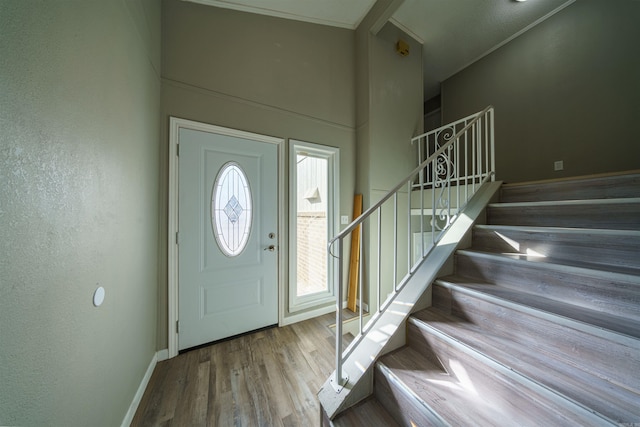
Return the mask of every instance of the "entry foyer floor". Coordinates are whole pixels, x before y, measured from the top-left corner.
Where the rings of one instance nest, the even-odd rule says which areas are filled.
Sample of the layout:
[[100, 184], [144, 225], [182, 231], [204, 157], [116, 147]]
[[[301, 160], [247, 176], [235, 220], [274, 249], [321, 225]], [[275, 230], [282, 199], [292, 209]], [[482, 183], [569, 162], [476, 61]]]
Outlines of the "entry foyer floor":
[[132, 426], [311, 426], [320, 424], [319, 405], [316, 394], [326, 379], [334, 371], [335, 357], [335, 338], [331, 325], [335, 324], [335, 314], [331, 314], [280, 328], [272, 328], [184, 353], [175, 358], [158, 363], [132, 422]]

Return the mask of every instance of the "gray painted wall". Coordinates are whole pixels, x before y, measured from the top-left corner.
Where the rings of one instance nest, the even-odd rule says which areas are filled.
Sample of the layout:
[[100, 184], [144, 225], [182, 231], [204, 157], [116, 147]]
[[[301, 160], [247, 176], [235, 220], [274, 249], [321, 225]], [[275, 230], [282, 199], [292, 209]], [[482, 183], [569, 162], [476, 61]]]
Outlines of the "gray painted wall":
[[[491, 103], [496, 108], [496, 147], [497, 179], [513, 182], [627, 170], [640, 168], [640, 147], [636, 130], [640, 109], [640, 50], [637, 45], [640, 38], [640, 2], [633, 0], [580, 0], [481, 60], [445, 81], [442, 86], [443, 124], [480, 110]], [[552, 163], [557, 160], [564, 160], [564, 172], [554, 172]]]
[[[341, 170], [340, 207], [341, 214], [351, 216], [355, 181], [355, 120], [354, 31], [234, 11], [174, 0], [164, 0], [163, 5], [163, 61], [162, 76], [163, 132], [161, 154], [162, 193], [167, 192], [168, 138], [167, 132], [169, 116], [173, 116], [256, 133], [332, 146], [340, 149]], [[159, 348], [166, 348], [167, 321], [166, 278], [162, 275], [159, 294], [158, 341]], [[166, 272], [166, 251], [161, 256], [162, 269]], [[161, 229], [161, 242], [166, 241], [166, 229]], [[281, 249], [286, 243], [286, 236], [281, 232]]]
[[[369, 109], [370, 143], [370, 161], [368, 168], [370, 190], [388, 190], [392, 188], [412, 170], [417, 166], [417, 151], [410, 143], [411, 138], [422, 133], [423, 123], [422, 46], [391, 23], [387, 23], [377, 35], [371, 37], [370, 105]], [[410, 44], [410, 54], [404, 58], [396, 52], [396, 43], [400, 38]]]
[[[0, 425], [50, 426], [113, 426], [121, 423], [156, 349], [157, 248], [158, 218], [158, 157], [160, 90], [160, 7], [154, 0], [108, 1], [60, 1], [4, 0], [0, 5], [0, 214]], [[106, 289], [105, 303], [99, 308], [92, 306], [92, 295], [98, 284]]]
[[[357, 76], [357, 192], [363, 194], [363, 202], [365, 209], [378, 201], [416, 166], [416, 153], [409, 140], [423, 131], [423, 120], [422, 46], [391, 23], [382, 24], [399, 3], [393, 0], [378, 0], [356, 30], [357, 60], [356, 70]], [[377, 242], [365, 238], [363, 285], [365, 289], [363, 293], [364, 299], [372, 308], [376, 306], [376, 292], [369, 293], [369, 278], [377, 276], [377, 259], [371, 255], [377, 253]], [[384, 265], [382, 300], [392, 288], [391, 274], [387, 268], [392, 258], [393, 229], [387, 222], [392, 215], [388, 209], [383, 213], [384, 223], [382, 234], [382, 259], [389, 261]], [[395, 45], [400, 38], [410, 44], [410, 56], [402, 57], [396, 51]], [[400, 232], [399, 247], [406, 248], [406, 238]], [[406, 206], [406, 195], [399, 197], [401, 208]], [[368, 233], [370, 221], [365, 222], [365, 237]], [[375, 34], [371, 31], [379, 26], [383, 27]], [[378, 220], [374, 214], [372, 221]]]

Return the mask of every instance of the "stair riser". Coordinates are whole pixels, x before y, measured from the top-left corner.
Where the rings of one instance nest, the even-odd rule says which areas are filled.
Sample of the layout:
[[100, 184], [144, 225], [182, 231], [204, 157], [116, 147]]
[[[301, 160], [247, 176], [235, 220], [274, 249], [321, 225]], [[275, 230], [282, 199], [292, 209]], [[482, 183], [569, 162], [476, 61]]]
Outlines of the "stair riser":
[[476, 228], [473, 232], [473, 247], [478, 250], [497, 253], [515, 253], [526, 254], [531, 251], [554, 259], [585, 262], [603, 266], [640, 268], [640, 238], [636, 236], [628, 236], [584, 233], [548, 232], [536, 232], [514, 229], [498, 229]]
[[549, 319], [539, 317], [503, 306], [488, 300], [437, 285], [433, 289], [434, 302], [444, 296], [446, 299], [438, 301], [438, 306], [446, 312], [446, 300], [450, 301], [449, 313], [487, 330], [487, 334], [521, 344], [535, 352], [540, 352], [548, 357], [577, 368], [585, 373], [608, 381], [615, 385], [621, 385], [630, 390], [640, 393], [640, 353], [639, 348], [635, 348], [578, 330]]
[[528, 206], [495, 205], [487, 207], [487, 223], [494, 225], [508, 225], [554, 227], [592, 228], [622, 230], [640, 230], [640, 203], [616, 203], [598, 204], [591, 204]]
[[[465, 388], [470, 396], [475, 395], [478, 405], [493, 405], [499, 407], [499, 412], [491, 414], [497, 418], [465, 420], [457, 417], [463, 417], [464, 408], [457, 409], [460, 414], [448, 414], [442, 416], [453, 425], [506, 425], [510, 423], [506, 420], [519, 420], [518, 425], [567, 425], [577, 423], [572, 425], [593, 425], [593, 419], [586, 417], [565, 401], [557, 396], [542, 393], [530, 383], [511, 372], [505, 371], [467, 354], [458, 344], [446, 341], [410, 323], [408, 331], [408, 341], [411, 346], [422, 354], [432, 353], [432, 357], [440, 361], [444, 369], [443, 378], [455, 377], [457, 386]], [[531, 421], [531, 414], [536, 414], [537, 420]]]
[[539, 201], [554, 200], [599, 199], [613, 198], [640, 197], [640, 174], [576, 181], [546, 183], [526, 185], [504, 186], [501, 190], [501, 202]]
[[476, 278], [484, 282], [498, 284], [516, 289], [584, 307], [628, 317], [640, 320], [640, 285], [629, 277], [629, 281], [625, 281], [619, 276], [605, 281], [602, 277], [593, 277], [570, 269], [566, 270], [550, 270], [544, 263], [526, 262], [516, 262], [458, 253], [456, 257], [457, 274], [467, 277]]

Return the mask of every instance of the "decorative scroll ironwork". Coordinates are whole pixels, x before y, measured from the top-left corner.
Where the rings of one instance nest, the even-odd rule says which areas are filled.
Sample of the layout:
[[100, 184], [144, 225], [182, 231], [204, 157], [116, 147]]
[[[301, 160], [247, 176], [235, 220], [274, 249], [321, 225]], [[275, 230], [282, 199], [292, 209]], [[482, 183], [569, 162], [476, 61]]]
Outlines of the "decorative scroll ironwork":
[[[453, 160], [454, 153], [451, 147], [435, 158], [435, 167], [431, 179], [434, 191], [437, 191], [436, 203], [434, 207], [439, 213], [433, 215], [434, 226], [437, 230], [441, 231], [447, 227], [451, 221], [451, 205], [448, 188], [451, 186], [451, 181], [455, 176], [455, 166]], [[452, 128], [447, 128], [446, 130], [453, 132]], [[453, 133], [446, 139], [450, 139]], [[437, 216], [440, 221], [436, 221]], [[441, 148], [437, 146], [436, 150]]]

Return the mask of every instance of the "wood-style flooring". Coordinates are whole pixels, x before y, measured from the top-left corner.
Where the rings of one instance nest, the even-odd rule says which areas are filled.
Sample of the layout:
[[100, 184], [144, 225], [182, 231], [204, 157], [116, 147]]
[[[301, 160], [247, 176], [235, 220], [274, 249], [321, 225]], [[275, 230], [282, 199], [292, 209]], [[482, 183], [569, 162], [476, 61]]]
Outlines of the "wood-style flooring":
[[315, 426], [320, 425], [320, 413], [317, 392], [327, 378], [334, 370], [335, 358], [335, 337], [331, 327], [335, 322], [335, 314], [330, 314], [284, 327], [268, 329], [191, 351], [157, 364], [131, 425], [140, 426]]

